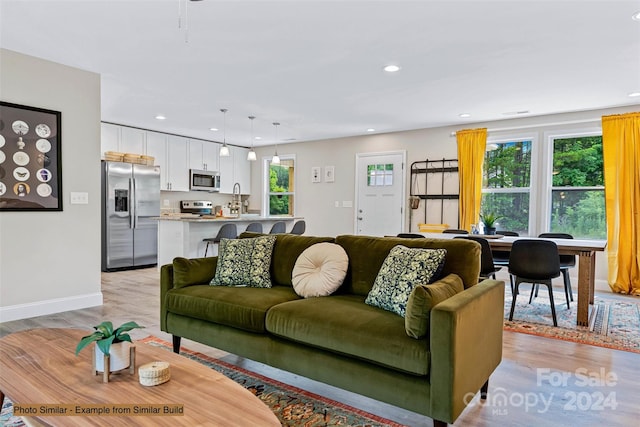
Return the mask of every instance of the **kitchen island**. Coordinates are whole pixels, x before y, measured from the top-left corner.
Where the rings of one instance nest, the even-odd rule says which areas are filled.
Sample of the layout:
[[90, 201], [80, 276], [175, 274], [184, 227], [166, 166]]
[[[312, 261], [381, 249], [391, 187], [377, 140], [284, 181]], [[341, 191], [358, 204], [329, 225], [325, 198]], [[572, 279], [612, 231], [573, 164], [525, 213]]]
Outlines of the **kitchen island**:
[[[266, 217], [255, 214], [244, 214], [237, 217], [230, 217], [210, 218], [193, 215], [171, 215], [156, 217], [158, 221], [158, 270], [162, 265], [171, 263], [175, 257], [194, 258], [203, 257], [206, 244], [202, 239], [215, 237], [222, 226], [227, 223], [236, 223], [239, 234], [245, 231], [248, 224], [255, 222], [263, 223], [263, 232], [268, 233], [275, 222], [284, 221], [287, 225], [287, 230], [291, 230], [294, 221], [303, 218], [290, 216], [280, 217]], [[209, 254], [217, 255], [217, 244], [214, 249], [209, 248]]]

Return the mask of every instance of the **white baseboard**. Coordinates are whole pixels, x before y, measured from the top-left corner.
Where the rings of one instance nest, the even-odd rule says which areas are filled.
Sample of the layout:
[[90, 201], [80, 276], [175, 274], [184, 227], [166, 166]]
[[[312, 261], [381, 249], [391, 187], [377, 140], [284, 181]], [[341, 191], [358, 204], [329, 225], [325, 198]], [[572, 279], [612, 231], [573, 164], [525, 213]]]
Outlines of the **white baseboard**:
[[103, 296], [101, 292], [95, 293], [35, 302], [4, 307], [0, 307], [0, 322], [5, 322], [29, 318], [91, 307], [103, 305]]

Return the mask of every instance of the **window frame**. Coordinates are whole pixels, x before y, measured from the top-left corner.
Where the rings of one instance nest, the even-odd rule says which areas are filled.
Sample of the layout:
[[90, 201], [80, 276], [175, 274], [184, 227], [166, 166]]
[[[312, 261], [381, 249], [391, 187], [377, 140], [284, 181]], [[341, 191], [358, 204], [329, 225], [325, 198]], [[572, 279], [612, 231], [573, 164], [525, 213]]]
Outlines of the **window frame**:
[[270, 191], [270, 169], [272, 156], [263, 157], [262, 184], [262, 211], [264, 216], [276, 218], [283, 217], [293, 217], [297, 211], [297, 201], [296, 192], [298, 176], [296, 156], [295, 154], [284, 154], [279, 155], [281, 162], [287, 160], [292, 160], [294, 169], [293, 174], [293, 191], [276, 193], [279, 195], [284, 195], [293, 196], [293, 200], [292, 215], [271, 215], [269, 202], [272, 194]]

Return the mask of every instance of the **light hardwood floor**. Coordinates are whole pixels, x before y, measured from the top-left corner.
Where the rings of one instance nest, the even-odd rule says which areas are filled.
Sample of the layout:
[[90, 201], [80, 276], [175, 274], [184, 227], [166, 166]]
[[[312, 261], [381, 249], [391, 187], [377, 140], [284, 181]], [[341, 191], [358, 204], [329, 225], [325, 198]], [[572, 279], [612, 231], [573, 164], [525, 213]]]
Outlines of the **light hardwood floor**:
[[[574, 425], [629, 426], [637, 423], [640, 412], [640, 354], [614, 350], [504, 331], [503, 361], [491, 377], [488, 400], [479, 404], [477, 394], [471, 404], [456, 421], [455, 426], [565, 426]], [[87, 330], [104, 320], [112, 320], [114, 324], [134, 320], [147, 328], [132, 331], [133, 339], [139, 339], [150, 334], [169, 341], [171, 337], [159, 330], [159, 273], [156, 268], [145, 269], [102, 274], [103, 306], [10, 322], [0, 323], [0, 336], [30, 328], [53, 327], [78, 328]], [[409, 426], [432, 426], [429, 418], [242, 358], [184, 339], [184, 346], [245, 368]]]

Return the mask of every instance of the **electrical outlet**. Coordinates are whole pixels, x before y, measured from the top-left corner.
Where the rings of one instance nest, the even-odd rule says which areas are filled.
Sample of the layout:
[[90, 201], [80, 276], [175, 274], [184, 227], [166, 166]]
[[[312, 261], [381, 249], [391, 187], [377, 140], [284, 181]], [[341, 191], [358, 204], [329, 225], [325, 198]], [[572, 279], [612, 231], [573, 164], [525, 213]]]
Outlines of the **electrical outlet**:
[[170, 207], [170, 201], [168, 199], [164, 199], [163, 202], [163, 206], [166, 207]]

